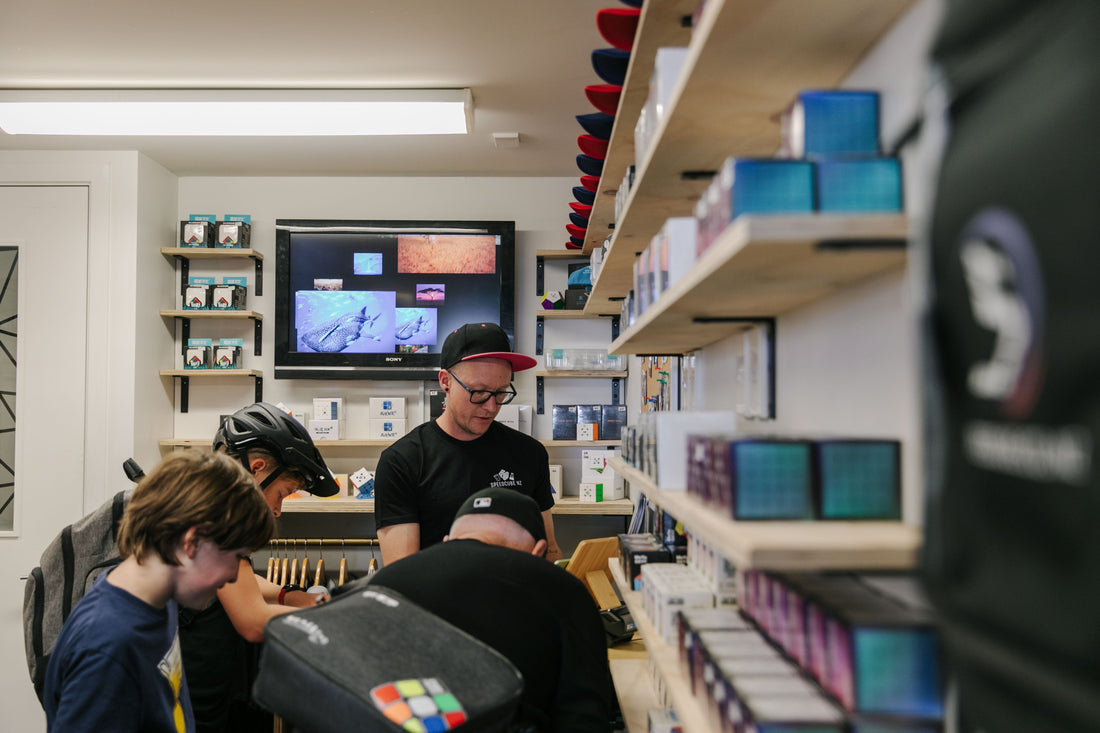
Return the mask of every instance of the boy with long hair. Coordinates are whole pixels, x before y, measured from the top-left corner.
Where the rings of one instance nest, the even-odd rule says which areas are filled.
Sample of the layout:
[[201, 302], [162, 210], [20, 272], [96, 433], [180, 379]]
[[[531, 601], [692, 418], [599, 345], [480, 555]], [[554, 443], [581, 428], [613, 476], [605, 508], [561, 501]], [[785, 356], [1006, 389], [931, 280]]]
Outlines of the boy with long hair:
[[194, 731], [194, 721], [181, 659], [178, 632], [178, 607], [202, 608], [213, 599], [218, 588], [236, 579], [240, 559], [266, 544], [275, 531], [275, 520], [252, 476], [237, 461], [215, 452], [187, 451], [173, 454], [160, 463], [136, 488], [119, 527], [120, 564], [97, 579], [65, 623], [50, 660], [45, 680], [44, 703], [49, 731]]

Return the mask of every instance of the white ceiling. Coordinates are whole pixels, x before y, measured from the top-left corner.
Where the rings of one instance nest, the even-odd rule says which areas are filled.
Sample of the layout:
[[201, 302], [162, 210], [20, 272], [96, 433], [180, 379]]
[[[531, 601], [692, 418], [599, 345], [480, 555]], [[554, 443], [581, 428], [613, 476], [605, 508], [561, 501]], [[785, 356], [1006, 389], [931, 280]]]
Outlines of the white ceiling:
[[[583, 133], [573, 116], [595, 111], [584, 97], [585, 85], [602, 83], [591, 68], [591, 50], [608, 46], [594, 26], [599, 8], [621, 6], [612, 0], [163, 0], [0, 0], [0, 88], [250, 88], [254, 87], [471, 88], [475, 107], [473, 133], [463, 136], [262, 138], [89, 138], [0, 135], [0, 150], [30, 149], [139, 150], [180, 176], [304, 175], [393, 176], [578, 176], [576, 136]], [[494, 148], [493, 132], [519, 132], [521, 144], [517, 149]]]

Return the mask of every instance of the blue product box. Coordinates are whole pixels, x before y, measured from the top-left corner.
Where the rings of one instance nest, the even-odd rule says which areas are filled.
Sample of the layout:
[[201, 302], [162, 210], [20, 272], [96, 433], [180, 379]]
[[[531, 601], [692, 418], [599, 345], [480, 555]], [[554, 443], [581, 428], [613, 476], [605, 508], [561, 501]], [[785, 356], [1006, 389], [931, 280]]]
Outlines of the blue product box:
[[820, 515], [822, 519], [841, 520], [867, 519], [872, 520], [901, 520], [901, 466], [900, 443], [895, 440], [852, 439], [814, 441], [815, 474], [817, 479]]
[[812, 455], [812, 444], [806, 441], [766, 440], [736, 440], [729, 443], [730, 504], [733, 518], [740, 520], [800, 520], [814, 518]]
[[552, 405], [552, 440], [577, 440], [577, 405]]
[[184, 369], [206, 369], [211, 367], [212, 361], [212, 343], [211, 339], [205, 338], [203, 339], [188, 339], [184, 356]]
[[625, 404], [602, 404], [600, 429], [599, 434], [601, 440], [621, 440], [622, 434], [622, 430], [626, 423], [627, 417], [627, 409]]
[[865, 159], [827, 159], [819, 161], [816, 166], [817, 198], [819, 210], [825, 212], [893, 213], [902, 211], [903, 207], [901, 165], [897, 158], [869, 158]]
[[878, 156], [880, 149], [879, 116], [879, 93], [872, 91], [842, 90], [807, 90], [799, 94], [790, 116], [788, 148], [794, 157], [815, 158], [825, 156]]
[[184, 293], [182, 304], [183, 310], [203, 310], [210, 309], [215, 281], [213, 277], [189, 277]]
[[214, 246], [216, 235], [216, 215], [190, 215], [188, 220], [180, 222], [180, 231], [179, 246], [183, 248], [206, 248]]
[[727, 194], [730, 207], [730, 221], [743, 214], [750, 213], [777, 214], [810, 213], [814, 211], [814, 183], [813, 164], [807, 161], [774, 159], [729, 159], [726, 164], [732, 166], [731, 186]]

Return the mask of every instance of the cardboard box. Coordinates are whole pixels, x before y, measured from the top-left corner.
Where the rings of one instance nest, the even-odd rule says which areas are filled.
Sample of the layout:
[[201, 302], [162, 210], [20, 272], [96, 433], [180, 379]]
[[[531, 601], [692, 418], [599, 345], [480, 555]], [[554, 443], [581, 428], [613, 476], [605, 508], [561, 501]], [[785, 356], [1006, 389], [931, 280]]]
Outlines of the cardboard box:
[[369, 421], [369, 439], [376, 440], [383, 440], [388, 439], [395, 440], [405, 435], [406, 431], [406, 419], [389, 418], [371, 418]]
[[315, 441], [338, 440], [340, 437], [339, 420], [311, 419], [308, 423], [308, 430], [311, 438]]
[[553, 490], [553, 497], [556, 503], [562, 495], [562, 465], [558, 464], [549, 464], [550, 483]]
[[313, 418], [316, 420], [340, 420], [344, 418], [344, 402], [343, 398], [335, 397], [313, 398]]
[[369, 413], [368, 417], [371, 419], [390, 418], [399, 418], [403, 419], [407, 418], [407, 412], [406, 399], [403, 397], [371, 397], [369, 401]]

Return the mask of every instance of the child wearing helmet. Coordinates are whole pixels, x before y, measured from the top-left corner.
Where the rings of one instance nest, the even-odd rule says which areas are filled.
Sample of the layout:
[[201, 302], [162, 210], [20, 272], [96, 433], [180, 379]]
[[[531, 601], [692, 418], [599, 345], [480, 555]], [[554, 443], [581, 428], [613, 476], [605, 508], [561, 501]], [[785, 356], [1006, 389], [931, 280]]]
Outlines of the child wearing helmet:
[[[251, 703], [250, 694], [265, 623], [272, 617], [327, 600], [327, 596], [308, 593], [296, 587], [280, 587], [255, 574], [250, 560], [241, 560], [237, 581], [220, 589], [214, 602], [200, 612], [183, 612], [180, 617], [180, 638], [184, 664], [188, 675], [197, 733], [261, 731], [271, 733], [272, 717]], [[340, 490], [304, 427], [288, 414], [268, 403], [259, 402], [242, 408], [225, 419], [214, 436], [213, 448], [237, 460], [255, 478], [274, 517], [281, 515], [282, 500], [295, 491], [304, 490], [319, 496], [332, 496]]]

